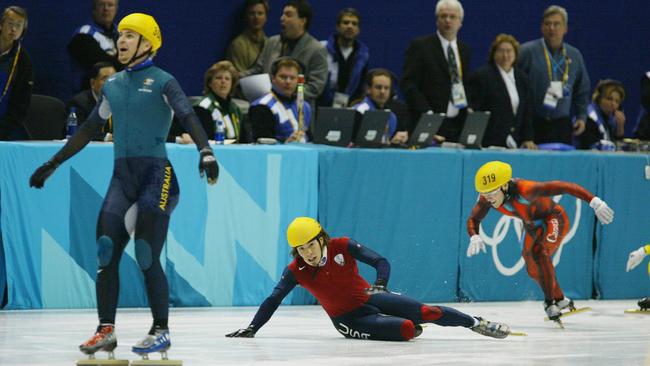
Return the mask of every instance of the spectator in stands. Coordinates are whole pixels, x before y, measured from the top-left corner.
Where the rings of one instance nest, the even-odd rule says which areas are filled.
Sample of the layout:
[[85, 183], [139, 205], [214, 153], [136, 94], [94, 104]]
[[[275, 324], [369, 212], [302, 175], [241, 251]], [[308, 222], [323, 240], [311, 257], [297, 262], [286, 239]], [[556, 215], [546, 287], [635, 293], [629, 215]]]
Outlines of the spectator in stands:
[[[90, 75], [90, 88], [83, 91], [74, 96], [68, 103], [66, 107], [66, 111], [69, 115], [71, 107], [75, 108], [78, 121], [82, 124], [91, 113], [101, 95], [101, 90], [106, 80], [111, 76], [116, 73], [114, 66], [108, 62], [98, 62], [92, 67]], [[105, 139], [112, 140], [111, 132], [110, 119], [101, 131], [93, 137], [93, 140], [103, 141]]]
[[252, 126], [254, 139], [267, 138], [274, 138], [279, 141], [288, 142], [306, 142], [309, 138], [307, 134], [311, 119], [311, 106], [305, 102], [303, 108], [303, 117], [301, 122], [299, 107], [295, 96], [298, 79], [298, 75], [303, 71], [297, 60], [289, 57], [281, 57], [273, 63], [271, 73], [272, 91], [252, 103], [248, 113]]
[[311, 103], [322, 93], [327, 76], [327, 53], [325, 49], [312, 35], [307, 32], [312, 16], [312, 9], [309, 3], [303, 0], [288, 0], [284, 6], [282, 15], [280, 19], [281, 25], [281, 34], [270, 37], [264, 47], [254, 66], [248, 70], [242, 73], [242, 77], [255, 74], [270, 73], [274, 61], [282, 56], [288, 56], [295, 59], [304, 66], [305, 81], [305, 99]]
[[[391, 73], [385, 69], [374, 69], [369, 72], [366, 79], [367, 81], [367, 96], [359, 103], [352, 107], [363, 115], [367, 111], [378, 110], [382, 110], [386, 109], [386, 104], [391, 96], [392, 80]], [[397, 117], [391, 110], [390, 114], [387, 129], [383, 139], [384, 144], [388, 144], [396, 132], [397, 126]]]
[[121, 65], [117, 60], [117, 51], [116, 44], [119, 34], [116, 26], [114, 22], [118, 9], [118, 0], [93, 0], [92, 20], [76, 29], [72, 38], [68, 46], [68, 50], [73, 62], [73, 80], [75, 92], [87, 87], [93, 65], [99, 62], [110, 62], [117, 70], [121, 69]]
[[462, 25], [464, 14], [463, 6], [456, 0], [439, 0], [436, 5], [436, 21], [437, 33], [413, 39], [406, 52], [403, 72], [402, 89], [413, 118], [417, 119], [421, 114], [430, 110], [437, 113], [446, 113], [447, 117], [438, 132], [449, 141], [456, 142], [462, 129], [466, 115], [467, 100], [464, 83], [464, 76], [468, 74], [470, 59], [470, 47], [457, 39], [457, 35]]
[[482, 141], [482, 146], [497, 146], [514, 148], [521, 147], [532, 149], [537, 148], [533, 141], [532, 116], [532, 104], [527, 75], [517, 68], [515, 64], [520, 45], [513, 36], [506, 34], [499, 34], [493, 42], [489, 51], [488, 63], [477, 70], [468, 79], [468, 90], [470, 97], [470, 105], [476, 111], [490, 111], [490, 119]]
[[237, 71], [245, 71], [254, 65], [265, 44], [267, 37], [264, 31], [264, 27], [267, 21], [267, 17], [269, 9], [269, 5], [267, 0], [246, 0], [244, 10], [247, 25], [245, 30], [232, 41], [227, 50], [226, 59], [232, 62]]
[[21, 44], [21, 40], [27, 28], [28, 22], [27, 11], [17, 6], [9, 6], [3, 10], [0, 20], [0, 122], [0, 140], [25, 140], [29, 138], [24, 126], [31, 99], [32, 82], [33, 78], [31, 61], [27, 52]]
[[327, 50], [327, 62], [329, 71], [324, 91], [319, 100], [318, 105], [346, 107], [350, 101], [363, 97], [363, 79], [367, 73], [369, 60], [369, 50], [367, 46], [358, 40], [360, 29], [361, 16], [357, 10], [352, 8], [344, 8], [337, 15], [336, 33], [332, 34], [327, 41], [323, 42]]
[[625, 97], [625, 90], [623, 84], [615, 80], [608, 79], [599, 81], [599, 82], [592, 96], [592, 103], [588, 106], [585, 130], [582, 134], [578, 136], [577, 143], [579, 149], [587, 149], [615, 150], [615, 146], [614, 141], [623, 139], [625, 131], [625, 114], [619, 108]]
[[641, 82], [641, 104], [642, 110], [634, 130], [634, 136], [639, 139], [644, 140], [650, 140], [650, 71], [649, 71], [643, 75]]
[[559, 6], [551, 5], [544, 11], [541, 29], [543, 38], [530, 41], [522, 45], [519, 55], [518, 66], [528, 75], [533, 99], [533, 118], [534, 136], [536, 144], [547, 143], [560, 143], [570, 145], [572, 141], [572, 134], [579, 135], [584, 131], [590, 90], [590, 79], [580, 50], [562, 41], [568, 29], [568, 15], [565, 9]]
[[231, 94], [238, 80], [238, 73], [233, 64], [229, 61], [221, 61], [211, 66], [206, 72], [204, 78], [204, 98], [199, 101], [196, 106], [201, 108], [210, 114], [210, 121], [209, 128], [206, 128], [206, 133], [210, 136], [215, 136], [216, 123], [219, 121], [224, 124], [225, 130], [225, 138], [239, 141], [240, 135], [240, 129], [241, 111], [237, 105], [232, 101]]

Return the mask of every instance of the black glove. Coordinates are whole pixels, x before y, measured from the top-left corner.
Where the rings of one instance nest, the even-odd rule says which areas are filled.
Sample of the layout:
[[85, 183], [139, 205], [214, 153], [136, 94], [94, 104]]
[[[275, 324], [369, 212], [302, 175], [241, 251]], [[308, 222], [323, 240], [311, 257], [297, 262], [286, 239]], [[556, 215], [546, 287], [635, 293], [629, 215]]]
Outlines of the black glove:
[[224, 335], [227, 337], [232, 337], [253, 338], [255, 335], [255, 331], [252, 326], [250, 326], [245, 329], [240, 329], [234, 332]]
[[380, 293], [384, 293], [389, 292], [384, 284], [380, 284], [376, 283], [369, 288], [365, 290], [366, 294], [371, 295]]
[[29, 183], [30, 187], [42, 188], [44, 184], [46, 179], [51, 175], [52, 175], [58, 166], [58, 164], [52, 161], [48, 161], [36, 169], [30, 178]]
[[219, 174], [219, 168], [216, 160], [213, 153], [212, 149], [209, 147], [204, 147], [200, 152], [200, 161], [199, 166], [200, 176], [203, 177], [205, 172], [209, 184], [216, 184]]

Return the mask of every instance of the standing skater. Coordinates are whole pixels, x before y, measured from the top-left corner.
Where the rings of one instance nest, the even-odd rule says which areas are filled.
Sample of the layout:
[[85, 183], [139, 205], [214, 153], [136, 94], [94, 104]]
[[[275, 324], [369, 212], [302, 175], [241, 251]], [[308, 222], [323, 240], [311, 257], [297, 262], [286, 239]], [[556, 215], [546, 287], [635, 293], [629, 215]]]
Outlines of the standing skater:
[[557, 280], [551, 257], [561, 244], [570, 227], [570, 222], [563, 207], [552, 200], [551, 196], [562, 194], [570, 194], [588, 202], [602, 224], [608, 224], [613, 221], [614, 213], [605, 202], [577, 184], [559, 181], [541, 182], [512, 178], [512, 169], [509, 164], [498, 161], [491, 161], [480, 167], [475, 176], [475, 186], [481, 197], [474, 207], [467, 222], [467, 229], [470, 236], [470, 243], [467, 250], [467, 257], [486, 251], [484, 242], [478, 234], [481, 221], [487, 214], [491, 207], [506, 215], [521, 218], [526, 232], [523, 253], [528, 273], [540, 286], [544, 294], [545, 302], [544, 307], [549, 319], [558, 321], [564, 308], [574, 309], [573, 301], [565, 296]]
[[175, 174], [167, 156], [165, 142], [171, 123], [173, 112], [182, 122], [200, 151], [199, 169], [201, 176], [205, 173], [209, 184], [217, 183], [218, 165], [200, 124], [178, 82], [169, 74], [155, 66], [152, 60], [162, 43], [160, 28], [154, 18], [145, 14], [135, 13], [127, 16], [119, 23], [118, 59], [126, 68], [107, 80], [102, 90], [102, 95], [88, 119], [58, 153], [34, 172], [30, 179], [30, 186], [40, 188], [57, 167], [82, 149], [102, 127], [107, 119], [112, 116], [114, 132], [114, 166], [113, 175], [99, 215], [96, 234], [99, 266], [97, 273], [96, 289], [99, 323], [95, 334], [78, 347], [83, 353], [91, 355], [100, 350], [110, 352], [117, 346], [115, 331], [115, 318], [119, 292], [119, 262], [130, 237], [124, 225], [125, 212], [133, 205], [137, 205], [137, 217], [135, 225], [135, 249], [137, 261], [144, 275], [149, 303], [153, 317], [153, 324], [147, 335], [132, 348], [133, 352], [145, 355], [152, 352], [165, 352], [171, 345], [168, 324], [168, 284], [159, 259], [166, 237], [170, 216], [178, 201], [179, 189]]
[[[298, 217], [288, 226], [287, 235], [294, 259], [285, 269], [279, 282], [272, 293], [262, 304], [248, 327], [226, 335], [228, 337], [254, 337], [255, 333], [269, 320], [285, 296], [298, 284], [306, 289], [317, 298], [339, 332], [347, 338], [395, 341], [407, 341], [420, 335], [422, 331], [421, 323], [434, 323], [441, 326], [461, 326], [483, 335], [498, 338], [506, 338], [510, 333], [510, 328], [504, 324], [492, 322], [465, 314], [452, 308], [443, 306], [429, 306], [407, 297], [387, 291], [386, 287], [389, 279], [390, 265], [386, 259], [350, 238], [331, 238], [316, 220], [308, 217]], [[357, 260], [372, 266], [377, 270], [376, 282], [371, 286], [358, 273]]]

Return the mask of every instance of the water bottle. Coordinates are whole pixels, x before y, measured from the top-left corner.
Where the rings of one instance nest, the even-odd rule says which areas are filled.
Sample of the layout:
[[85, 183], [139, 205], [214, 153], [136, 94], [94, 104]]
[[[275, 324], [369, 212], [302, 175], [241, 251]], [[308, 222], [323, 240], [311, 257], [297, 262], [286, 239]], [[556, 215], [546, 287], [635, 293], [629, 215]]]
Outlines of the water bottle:
[[67, 118], [67, 127], [66, 138], [69, 139], [73, 135], [74, 135], [77, 130], [78, 124], [76, 113], [76, 108], [71, 106], [70, 111], [70, 112]]
[[225, 131], [224, 122], [221, 120], [217, 120], [216, 123], [215, 134], [214, 139], [216, 144], [220, 145], [224, 144], [225, 135]]

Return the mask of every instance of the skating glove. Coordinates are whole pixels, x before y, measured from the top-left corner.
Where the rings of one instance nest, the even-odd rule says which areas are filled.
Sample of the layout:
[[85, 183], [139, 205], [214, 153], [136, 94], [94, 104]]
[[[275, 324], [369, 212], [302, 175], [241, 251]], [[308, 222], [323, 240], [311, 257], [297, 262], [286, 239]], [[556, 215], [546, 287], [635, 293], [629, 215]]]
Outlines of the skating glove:
[[484, 241], [483, 241], [479, 235], [472, 235], [470, 238], [470, 242], [467, 251], [467, 257], [470, 257], [474, 255], [479, 254], [480, 250], [486, 253], [486, 249]]
[[644, 258], [647, 254], [644, 246], [641, 247], [631, 252], [629, 255], [627, 263], [626, 270], [628, 272], [633, 269], [641, 263]]
[[215, 157], [211, 148], [209, 147], [204, 147], [200, 152], [200, 161], [199, 166], [200, 176], [203, 177], [205, 173], [207, 180], [209, 184], [216, 184], [219, 174], [219, 168]]
[[598, 197], [594, 197], [589, 204], [591, 208], [593, 208], [597, 217], [602, 224], [608, 224], [612, 222], [614, 217], [614, 211], [603, 201]]
[[255, 335], [255, 331], [252, 326], [250, 326], [244, 329], [240, 329], [234, 332], [227, 334], [226, 333], [226, 337], [232, 337], [253, 338]]
[[46, 179], [54, 173], [59, 164], [54, 161], [50, 160], [37, 168], [31, 176], [29, 182], [30, 187], [42, 188], [44, 184]]

